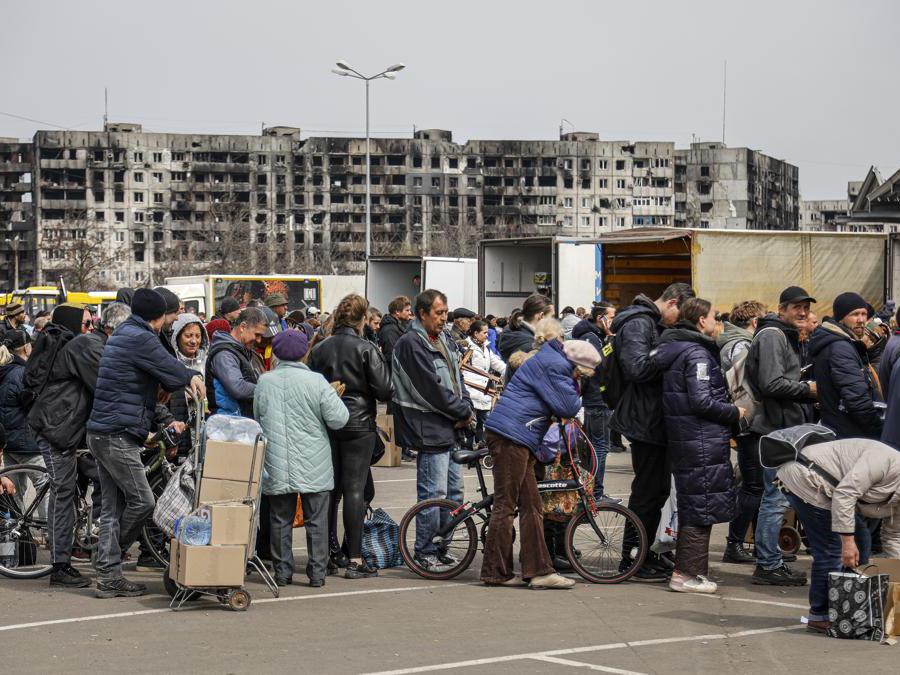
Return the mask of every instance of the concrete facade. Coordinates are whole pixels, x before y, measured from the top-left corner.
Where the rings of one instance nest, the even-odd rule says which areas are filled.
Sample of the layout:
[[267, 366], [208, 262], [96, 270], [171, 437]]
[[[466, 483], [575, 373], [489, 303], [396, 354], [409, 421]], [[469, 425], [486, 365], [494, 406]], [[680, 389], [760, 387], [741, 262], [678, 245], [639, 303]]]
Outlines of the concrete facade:
[[731, 148], [721, 143], [698, 142], [691, 144], [690, 148], [676, 151], [675, 225], [717, 229], [796, 230], [799, 225], [799, 172], [798, 167], [748, 148]]
[[839, 231], [836, 218], [847, 214], [850, 207], [850, 201], [845, 200], [802, 200], [800, 204], [800, 229], [806, 231]]
[[6, 284], [0, 283], [0, 289], [14, 286], [18, 260], [18, 275], [20, 286], [31, 282], [35, 279], [36, 249], [36, 230], [32, 200], [33, 147], [32, 142], [0, 137], [0, 279], [8, 279]]
[[[103, 258], [92, 278], [96, 285], [110, 287], [159, 282], [166, 276], [204, 272], [341, 273], [365, 269], [365, 139], [300, 136], [300, 129], [273, 126], [258, 136], [145, 133], [139, 124], [118, 123], [98, 132], [38, 131], [28, 147], [34, 159], [32, 183], [25, 192], [33, 195], [31, 259], [36, 269], [32, 281], [48, 281], [61, 271], [71, 276], [72, 258]], [[458, 145], [449, 131], [425, 129], [408, 138], [371, 139], [372, 254], [474, 255], [479, 238], [559, 234], [585, 237], [639, 226], [676, 226], [797, 229], [797, 168], [750, 149], [698, 143], [678, 151], [672, 142], [607, 141], [590, 132], [565, 133], [557, 140], [473, 140]], [[0, 143], [0, 171], [5, 166], [2, 160], [8, 144]]]

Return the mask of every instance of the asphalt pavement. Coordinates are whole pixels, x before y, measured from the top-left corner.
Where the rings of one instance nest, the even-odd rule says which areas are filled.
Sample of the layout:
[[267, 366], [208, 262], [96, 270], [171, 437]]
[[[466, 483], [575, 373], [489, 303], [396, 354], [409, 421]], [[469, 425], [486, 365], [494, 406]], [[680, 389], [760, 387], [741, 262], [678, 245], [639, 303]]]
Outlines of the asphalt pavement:
[[[677, 595], [661, 584], [625, 583], [611, 587], [579, 582], [572, 591], [533, 591], [522, 588], [485, 588], [478, 583], [479, 555], [469, 570], [452, 582], [429, 582], [402, 568], [383, 570], [377, 578], [353, 581], [330, 576], [324, 588], [312, 589], [304, 584], [305, 540], [302, 528], [294, 531], [298, 573], [276, 600], [252, 576], [246, 587], [254, 599], [247, 612], [231, 612], [210, 601], [197, 602], [177, 612], [171, 611], [159, 574], [127, 571], [129, 577], [148, 584], [152, 594], [139, 598], [95, 599], [90, 589], [75, 591], [49, 590], [48, 580], [16, 581], [0, 578], [0, 663], [11, 672], [93, 671], [234, 673], [267, 672], [356, 673], [564, 673], [579, 669], [613, 673], [752, 673], [897, 672], [898, 647], [832, 639], [806, 632], [799, 619], [806, 611], [806, 588], [779, 588], [749, 585], [752, 567], [721, 564], [725, 530], [720, 525], [713, 532], [712, 574], [721, 582], [716, 596]], [[398, 522], [415, 498], [415, 466], [406, 464], [398, 468], [376, 468], [376, 505], [386, 509]], [[610, 455], [606, 491], [624, 496], [631, 482], [629, 454]], [[802, 555], [797, 566], [808, 570], [810, 559]], [[474, 496], [473, 473], [465, 483]]]

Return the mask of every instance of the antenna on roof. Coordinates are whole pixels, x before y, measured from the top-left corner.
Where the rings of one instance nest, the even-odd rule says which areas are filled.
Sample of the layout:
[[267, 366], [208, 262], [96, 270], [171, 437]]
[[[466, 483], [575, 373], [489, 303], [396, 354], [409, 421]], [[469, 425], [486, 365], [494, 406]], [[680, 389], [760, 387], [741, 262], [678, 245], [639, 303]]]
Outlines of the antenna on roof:
[[104, 87], [104, 115], [103, 119], [104, 125], [104, 131], [108, 123], [108, 88]]
[[727, 58], [724, 62], [723, 77], [723, 100], [722, 123], [722, 143], [725, 144], [726, 115], [726, 110], [727, 78]]

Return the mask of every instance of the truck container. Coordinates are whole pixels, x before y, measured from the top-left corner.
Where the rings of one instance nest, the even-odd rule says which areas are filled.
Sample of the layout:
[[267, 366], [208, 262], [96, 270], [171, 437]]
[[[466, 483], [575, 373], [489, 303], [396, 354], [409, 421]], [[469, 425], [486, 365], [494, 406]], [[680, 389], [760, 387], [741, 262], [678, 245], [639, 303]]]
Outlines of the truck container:
[[428, 288], [440, 290], [447, 296], [449, 308], [465, 307], [474, 310], [478, 303], [478, 260], [473, 258], [427, 257], [408, 256], [369, 257], [366, 273], [366, 295], [371, 305], [386, 313], [390, 300], [403, 294], [413, 300], [418, 293]]
[[774, 309], [781, 290], [790, 285], [801, 285], [817, 298], [816, 311], [821, 317], [830, 314], [833, 298], [843, 291], [857, 291], [877, 309], [884, 303], [887, 234], [640, 228], [593, 238], [541, 237], [481, 241], [479, 252], [480, 312], [502, 316], [521, 306], [525, 297], [539, 291], [551, 298], [557, 311], [568, 305], [589, 307], [592, 301], [607, 300], [620, 307], [630, 304], [639, 292], [656, 299], [667, 285], [677, 281], [690, 282], [700, 296], [710, 300], [719, 311], [729, 311], [735, 302], [754, 298]]

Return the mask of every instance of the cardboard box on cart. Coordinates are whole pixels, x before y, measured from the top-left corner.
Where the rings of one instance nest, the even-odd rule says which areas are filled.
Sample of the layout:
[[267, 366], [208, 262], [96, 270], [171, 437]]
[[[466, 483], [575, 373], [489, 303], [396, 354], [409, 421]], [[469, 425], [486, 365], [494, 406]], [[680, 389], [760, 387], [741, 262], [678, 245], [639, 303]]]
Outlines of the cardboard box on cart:
[[203, 462], [198, 501], [200, 504], [221, 501], [239, 500], [245, 498], [255, 500], [259, 493], [264, 454], [262, 445], [257, 448], [254, 463], [254, 446], [235, 442], [207, 441]]
[[893, 638], [900, 638], [900, 559], [892, 558], [877, 558], [870, 558], [869, 564], [859, 567], [858, 571], [862, 574], [872, 575], [877, 574], [888, 574], [890, 582], [884, 610], [885, 628], [886, 634]]
[[246, 547], [242, 545], [202, 546], [186, 545], [173, 538], [170, 547], [170, 562], [169, 575], [180, 585], [190, 587], [237, 587], [243, 585], [246, 568]]

